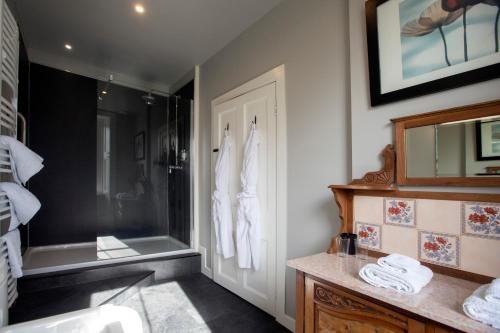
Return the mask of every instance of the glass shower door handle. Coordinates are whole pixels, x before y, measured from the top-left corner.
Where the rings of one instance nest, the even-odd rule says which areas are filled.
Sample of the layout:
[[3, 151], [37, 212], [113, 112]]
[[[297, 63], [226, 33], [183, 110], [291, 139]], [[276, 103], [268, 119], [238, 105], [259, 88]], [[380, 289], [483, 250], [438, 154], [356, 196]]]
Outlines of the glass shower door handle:
[[169, 174], [173, 173], [172, 172], [172, 170], [182, 170], [183, 168], [182, 166], [178, 165], [169, 165], [168, 170], [169, 168]]

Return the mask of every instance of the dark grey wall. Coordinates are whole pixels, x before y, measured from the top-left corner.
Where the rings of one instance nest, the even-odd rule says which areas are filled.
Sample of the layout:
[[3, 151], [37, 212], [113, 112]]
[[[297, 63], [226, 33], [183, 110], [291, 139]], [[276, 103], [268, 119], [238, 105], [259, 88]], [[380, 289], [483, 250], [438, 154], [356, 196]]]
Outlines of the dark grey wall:
[[95, 241], [96, 233], [98, 229], [96, 214], [96, 113], [97, 108], [96, 95], [97, 84], [95, 80], [32, 63], [30, 69], [30, 98], [29, 131], [30, 147], [44, 158], [45, 168], [30, 181], [30, 189], [42, 203], [42, 208], [29, 225], [30, 246], [36, 246], [80, 242]]

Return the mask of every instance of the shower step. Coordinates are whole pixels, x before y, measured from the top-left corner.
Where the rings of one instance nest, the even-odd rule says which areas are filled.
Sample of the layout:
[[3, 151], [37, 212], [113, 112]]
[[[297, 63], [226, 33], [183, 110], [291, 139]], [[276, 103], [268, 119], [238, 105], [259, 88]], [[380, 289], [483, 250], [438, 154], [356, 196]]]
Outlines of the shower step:
[[141, 288], [147, 287], [151, 285], [155, 282], [154, 276], [154, 272], [150, 272], [147, 274], [143, 275], [136, 281], [132, 284], [122, 289], [100, 304], [100, 305], [107, 304], [119, 305], [126, 301], [129, 298], [133, 296], [140, 291]]
[[123, 302], [128, 298], [138, 292], [140, 288], [150, 285], [156, 280], [174, 278], [200, 272], [201, 262], [200, 255], [196, 253], [164, 257], [158, 258], [90, 267], [84, 267], [69, 271], [62, 271], [26, 276], [18, 280], [18, 289], [19, 297], [9, 311], [10, 317], [9, 323], [17, 323], [41, 318], [104, 304], [113, 304], [117, 305]]
[[41, 274], [25, 276], [18, 280], [18, 290], [22, 292], [32, 292], [49, 289], [88, 283], [137, 274], [149, 271], [153, 271], [155, 280], [168, 279], [200, 272], [201, 266], [201, 256], [197, 253], [190, 253], [181, 255], [160, 257], [158, 258], [119, 263], [89, 267], [85, 267], [69, 270], [64, 270]]
[[154, 272], [150, 271], [136, 274], [91, 282], [30, 292], [19, 290], [19, 296], [17, 300], [9, 311], [9, 323], [12, 324], [64, 313], [97, 306], [104, 304], [120, 304], [133, 295], [138, 292], [141, 287], [145, 287], [151, 285], [154, 281]]

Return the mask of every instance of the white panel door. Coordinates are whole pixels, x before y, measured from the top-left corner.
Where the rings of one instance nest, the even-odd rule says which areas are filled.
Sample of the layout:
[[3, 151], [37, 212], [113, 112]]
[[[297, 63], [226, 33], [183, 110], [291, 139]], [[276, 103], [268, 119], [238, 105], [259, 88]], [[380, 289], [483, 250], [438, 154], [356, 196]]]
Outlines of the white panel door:
[[[215, 242], [212, 222], [212, 245], [214, 276], [214, 281], [272, 315], [275, 315], [276, 275], [276, 231], [277, 227], [276, 212], [276, 109], [275, 83], [262, 87], [248, 92], [226, 102], [216, 105], [212, 115], [213, 141], [214, 148], [218, 148], [222, 140], [224, 129], [228, 124], [234, 145], [231, 154], [231, 168], [230, 195], [232, 203], [233, 221], [233, 235], [236, 235], [236, 214], [238, 206], [236, 195], [241, 189], [240, 177], [243, 155], [243, 147], [249, 131], [251, 122], [256, 119], [256, 126], [260, 136], [259, 155], [259, 165], [257, 191], [261, 212], [260, 218], [261, 232], [260, 248], [261, 258], [260, 271], [255, 271], [251, 269], [239, 269], [237, 262], [237, 256], [227, 259], [215, 254], [214, 247]], [[214, 174], [214, 165], [218, 154], [214, 152], [212, 158], [212, 174]], [[212, 191], [214, 186], [212, 181]]]

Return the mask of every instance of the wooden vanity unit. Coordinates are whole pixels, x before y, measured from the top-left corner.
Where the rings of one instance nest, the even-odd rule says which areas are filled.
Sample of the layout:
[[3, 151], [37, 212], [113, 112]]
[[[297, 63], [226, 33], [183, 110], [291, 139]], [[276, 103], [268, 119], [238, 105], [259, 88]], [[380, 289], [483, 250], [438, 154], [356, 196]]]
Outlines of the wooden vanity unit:
[[391, 309], [382, 304], [370, 301], [361, 295], [355, 296], [353, 292], [331, 284], [322, 282], [318, 279], [308, 276], [305, 280], [305, 315], [304, 320], [305, 332], [421, 332], [426, 332], [425, 328], [426, 324], [421, 321], [412, 318]]
[[368, 262], [351, 257], [342, 258], [334, 254], [322, 253], [308, 257], [295, 259], [288, 262], [288, 266], [296, 269], [296, 289], [297, 293], [296, 310], [296, 333], [303, 333], [377, 333], [401, 332], [420, 333], [472, 332], [482, 333], [499, 332], [493, 328], [466, 317], [460, 310], [464, 299], [472, 293], [480, 284], [475, 282], [455, 278], [436, 273], [431, 282], [417, 295], [404, 295], [387, 289], [374, 287], [361, 280], [357, 274], [360, 268]]

